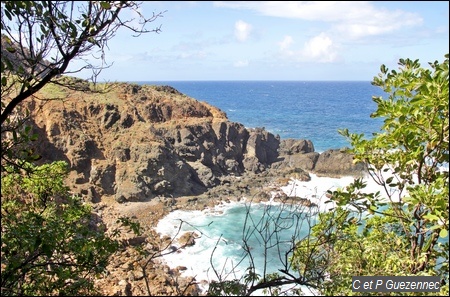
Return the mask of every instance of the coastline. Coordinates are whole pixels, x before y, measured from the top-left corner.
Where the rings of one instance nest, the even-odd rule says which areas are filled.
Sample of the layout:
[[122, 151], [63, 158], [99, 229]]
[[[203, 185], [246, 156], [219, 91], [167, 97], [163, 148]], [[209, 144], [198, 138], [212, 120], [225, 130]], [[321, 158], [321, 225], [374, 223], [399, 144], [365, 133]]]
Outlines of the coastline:
[[[244, 206], [248, 207], [251, 204], [256, 206], [267, 205], [275, 206], [292, 205], [297, 209], [301, 209], [313, 212], [326, 211], [331, 207], [330, 203], [324, 203], [328, 200], [326, 190], [346, 185], [353, 180], [353, 176], [333, 177], [321, 177], [311, 173], [312, 177], [310, 181], [291, 179], [284, 185], [280, 184], [276, 186], [271, 184], [271, 196], [254, 198], [244, 197], [238, 197], [216, 200], [214, 205], [188, 210], [178, 207], [161, 219], [155, 229], [162, 237], [174, 237], [173, 246], [180, 250], [175, 254], [164, 256], [161, 262], [173, 269], [182, 268], [181, 276], [187, 278], [195, 278], [199, 284], [201, 292], [205, 293], [209, 282], [217, 279], [209, 266], [210, 257], [213, 250], [219, 260], [214, 264], [226, 270], [231, 268], [225, 268], [226, 262], [226, 253], [222, 248], [235, 249], [239, 247], [229, 243], [230, 239], [226, 237], [226, 230], [223, 230], [222, 242], [229, 242], [224, 245], [218, 245], [217, 237], [209, 233], [210, 229], [201, 229], [195, 230], [191, 228], [181, 229], [180, 220], [186, 221], [194, 225], [201, 221], [204, 225], [209, 221], [218, 220], [217, 216], [226, 215], [228, 210]], [[194, 240], [195, 244], [180, 249], [181, 244], [178, 240], [187, 232], [196, 232], [199, 238]], [[306, 196], [313, 204], [306, 205], [302, 197]], [[320, 184], [326, 187], [321, 190], [316, 187]], [[308, 182], [310, 186], [309, 190], [305, 192]], [[198, 217], [203, 216], [206, 222]], [[227, 230], [227, 224], [222, 227]]]
[[[204, 295], [209, 284], [204, 272], [191, 269], [191, 267], [203, 268], [195, 257], [199, 254], [202, 261], [208, 260], [204, 269], [211, 267], [208, 261], [212, 250], [191, 254], [191, 250], [199, 247], [201, 239], [189, 236], [186, 241], [187, 231], [180, 232], [177, 237], [169, 235], [178, 227], [174, 224], [168, 226], [171, 232], [162, 233], [157, 230], [158, 224], [165, 221], [170, 216], [179, 212], [187, 214], [189, 218], [215, 212], [217, 216], [223, 214], [223, 208], [246, 203], [279, 205], [283, 203], [299, 204], [302, 208], [308, 205], [318, 205], [321, 210], [329, 209], [332, 204], [324, 202], [328, 199], [326, 191], [350, 183], [354, 178], [364, 176], [364, 171], [342, 174], [328, 174], [299, 170], [280, 170], [275, 167], [260, 173], [250, 173], [244, 176], [228, 176], [218, 186], [211, 188], [206, 192], [197, 196], [161, 197], [131, 202], [117, 203], [113, 196], [109, 196], [94, 205], [94, 210], [105, 224], [108, 232], [118, 227], [118, 218], [125, 216], [142, 226], [142, 234], [137, 235], [124, 229], [121, 239], [124, 245], [120, 252], [113, 257], [106, 276], [97, 281], [104, 295], [113, 295], [129, 293], [135, 295]], [[170, 255], [177, 255], [178, 260], [170, 260]], [[178, 240], [184, 235], [184, 243]], [[135, 247], [141, 250], [140, 255]]]

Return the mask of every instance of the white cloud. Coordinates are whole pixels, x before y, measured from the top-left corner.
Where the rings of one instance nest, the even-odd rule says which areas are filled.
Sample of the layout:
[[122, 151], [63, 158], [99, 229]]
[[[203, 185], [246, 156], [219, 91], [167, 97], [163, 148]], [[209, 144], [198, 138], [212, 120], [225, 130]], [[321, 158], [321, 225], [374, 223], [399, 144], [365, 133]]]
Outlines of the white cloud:
[[279, 44], [281, 53], [286, 57], [293, 58], [298, 61], [303, 62], [313, 62], [328, 63], [335, 62], [338, 57], [337, 50], [338, 46], [335, 45], [333, 41], [329, 36], [324, 33], [322, 33], [308, 40], [304, 45], [302, 49], [295, 50], [291, 49], [291, 44], [295, 43], [291, 36], [285, 36], [283, 40]]
[[239, 41], [243, 42], [247, 40], [252, 30], [252, 26], [249, 24], [241, 20], [240, 20], [235, 23], [235, 36]]
[[237, 61], [234, 63], [234, 67], [240, 68], [243, 67], [247, 67], [249, 64], [248, 60], [239, 60], [241, 61]]
[[306, 20], [317, 20], [332, 21], [342, 17], [342, 16], [334, 12], [335, 7], [339, 7], [342, 2], [322, 1], [324, 2], [312, 1], [218, 1], [213, 4], [219, 7], [223, 7], [235, 9], [249, 10], [253, 10], [263, 15], [276, 17], [289, 18], [298, 18]]
[[293, 42], [293, 38], [290, 36], [285, 36], [283, 40], [279, 43], [280, 49], [281, 51], [285, 51], [288, 50]]
[[401, 11], [373, 10], [367, 10], [361, 12], [357, 19], [346, 19], [334, 26], [333, 29], [352, 39], [358, 39], [360, 38], [381, 35], [391, 33], [401, 29], [404, 27], [413, 27], [422, 24], [423, 19], [410, 13], [406, 13]]
[[330, 30], [341, 33], [345, 36], [351, 38], [359, 38], [376, 35], [389, 33], [405, 27], [417, 26], [422, 24], [423, 20], [419, 15], [399, 10], [394, 11], [375, 7], [369, 2], [363, 1], [276, 1], [219, 1], [214, 3], [216, 6], [235, 9], [252, 10], [266, 16], [285, 18], [293, 18], [311, 21], [317, 21], [331, 23]]
[[315, 61], [325, 63], [333, 62], [337, 59], [337, 55], [332, 39], [322, 32], [321, 34], [311, 39], [306, 43], [303, 51], [302, 52], [303, 56], [307, 59], [311, 59]]
[[[294, 38], [302, 38], [301, 34], [284, 37], [278, 44], [280, 51], [284, 57], [288, 57], [300, 61], [306, 61], [328, 63], [337, 61], [344, 54], [338, 54], [340, 50], [352, 44], [374, 42], [374, 36], [383, 38], [407, 28], [413, 28], [422, 25], [424, 19], [417, 13], [413, 13], [403, 10], [386, 9], [379, 4], [375, 5], [368, 1], [247, 1], [215, 1], [214, 6], [232, 9], [247, 10], [258, 13], [263, 16], [271, 17], [295, 19], [311, 22], [314, 27], [310, 27], [308, 34], [312, 32], [323, 32], [318, 35], [310, 36], [308, 41], [303, 41], [303, 47], [293, 48]], [[239, 40], [244, 41], [248, 36], [242, 27]], [[398, 41], [398, 36], [391, 36]]]

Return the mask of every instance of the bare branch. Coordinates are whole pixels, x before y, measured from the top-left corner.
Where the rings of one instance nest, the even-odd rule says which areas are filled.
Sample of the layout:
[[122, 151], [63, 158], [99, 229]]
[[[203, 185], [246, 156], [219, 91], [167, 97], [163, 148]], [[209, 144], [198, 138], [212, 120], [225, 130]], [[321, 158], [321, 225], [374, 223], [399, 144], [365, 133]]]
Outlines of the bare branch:
[[[7, 74], [9, 79], [20, 85], [20, 92], [8, 101], [2, 109], [0, 120], [2, 124], [18, 104], [28, 98], [54, 79], [63, 74], [76, 72], [89, 68], [93, 73], [91, 80], [95, 81], [101, 70], [110, 67], [105, 61], [105, 52], [109, 40], [113, 38], [118, 29], [123, 27], [138, 35], [151, 32], [159, 33], [161, 26], [151, 30], [145, 28], [148, 24], [163, 16], [164, 12], [154, 14], [149, 18], [145, 18], [138, 10], [141, 4], [133, 1], [108, 1], [104, 3], [93, 1], [36, 1], [33, 7], [29, 6], [25, 7], [12, 3], [13, 7], [8, 13], [14, 17], [11, 21], [7, 17], [2, 17], [2, 76]], [[85, 65], [76, 70], [66, 72], [69, 65], [74, 58], [79, 58], [89, 54], [94, 54], [94, 47], [98, 48], [100, 55], [101, 66], [95, 66], [85, 59]], [[130, 25], [131, 20], [124, 19], [120, 16], [127, 10], [136, 13], [139, 17], [139, 28]], [[9, 84], [2, 84], [2, 101], [5, 87]], [[2, 16], [6, 8], [2, 5]], [[9, 77], [13, 73], [16, 77]], [[11, 49], [9, 53], [6, 49]]]

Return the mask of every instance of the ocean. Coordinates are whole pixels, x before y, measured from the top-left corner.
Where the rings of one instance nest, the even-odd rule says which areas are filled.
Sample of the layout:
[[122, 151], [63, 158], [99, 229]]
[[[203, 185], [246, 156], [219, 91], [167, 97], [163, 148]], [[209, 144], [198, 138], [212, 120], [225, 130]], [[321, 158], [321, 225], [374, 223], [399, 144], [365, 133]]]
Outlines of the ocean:
[[204, 101], [217, 107], [226, 113], [229, 120], [241, 123], [249, 128], [263, 127], [268, 131], [283, 138], [308, 139], [312, 141], [317, 152], [349, 146], [348, 141], [338, 133], [338, 129], [348, 128], [350, 132], [363, 133], [369, 138], [373, 132], [378, 132], [383, 121], [369, 117], [376, 109], [376, 104], [372, 101], [372, 96], [386, 96], [380, 88], [372, 85], [369, 81], [160, 81], [156, 82], [146, 81], [133, 83], [156, 85], [169, 85], [186, 95], [200, 101]]
[[[363, 133], [369, 138], [373, 132], [378, 132], [383, 120], [370, 118], [370, 114], [376, 110], [376, 105], [372, 100], [372, 96], [386, 96], [383, 92], [369, 82], [357, 81], [217, 81], [168, 81], [166, 82], [138, 82], [139, 84], [162, 85], [170, 85], [187, 96], [212, 104], [226, 113], [230, 121], [239, 122], [249, 128], [262, 127], [281, 138], [308, 139], [312, 141], [317, 152], [349, 146], [347, 140], [338, 133], [338, 129], [348, 128], [350, 132]], [[185, 232], [195, 232], [200, 236], [194, 245], [164, 256], [163, 260], [172, 268], [180, 266], [186, 267], [183, 276], [195, 276], [197, 281], [205, 281], [217, 280], [219, 275], [228, 279], [238, 278], [244, 274], [250, 263], [250, 258], [245, 256], [243, 245], [243, 238], [251, 250], [257, 274], [277, 272], [286, 260], [278, 256], [288, 251], [293, 238], [297, 240], [306, 235], [314, 221], [314, 216], [309, 216], [307, 209], [287, 209], [272, 203], [251, 203], [246, 196], [243, 201], [226, 203], [201, 211], [190, 211], [176, 210], [160, 221], [156, 230], [162, 235], [179, 236]], [[305, 182], [293, 181], [281, 190], [287, 194], [308, 198], [321, 207], [325, 207], [324, 201], [326, 192], [349, 184], [354, 179], [350, 177], [337, 178], [319, 177], [311, 173], [311, 181]], [[280, 217], [282, 229], [275, 232], [274, 226], [269, 224], [268, 217]], [[269, 232], [276, 233], [279, 244], [273, 245], [274, 237], [270, 238]], [[250, 226], [255, 226], [260, 230], [249, 235]], [[368, 191], [374, 191], [376, 184], [369, 184]]]

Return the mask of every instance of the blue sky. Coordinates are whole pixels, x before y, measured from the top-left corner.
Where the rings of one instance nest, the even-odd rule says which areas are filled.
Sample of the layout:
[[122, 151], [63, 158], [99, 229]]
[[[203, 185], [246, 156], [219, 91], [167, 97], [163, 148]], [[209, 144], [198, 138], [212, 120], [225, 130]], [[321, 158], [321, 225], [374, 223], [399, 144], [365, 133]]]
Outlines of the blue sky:
[[120, 30], [110, 42], [106, 55], [106, 61], [114, 65], [102, 71], [97, 81], [163, 81], [188, 80], [370, 80], [377, 75], [382, 63], [391, 69], [397, 68], [399, 58], [419, 59], [423, 67], [436, 60], [442, 61], [449, 50], [449, 1], [377, 1], [373, 2], [279, 1], [250, 1], [246, 2], [232, 1], [162, 1], [150, 2], [144, 1], [140, 11], [146, 16], [165, 11], [162, 17], [151, 23], [149, 29], [161, 25], [161, 32], [144, 34], [139, 37], [132, 37], [130, 31]]

